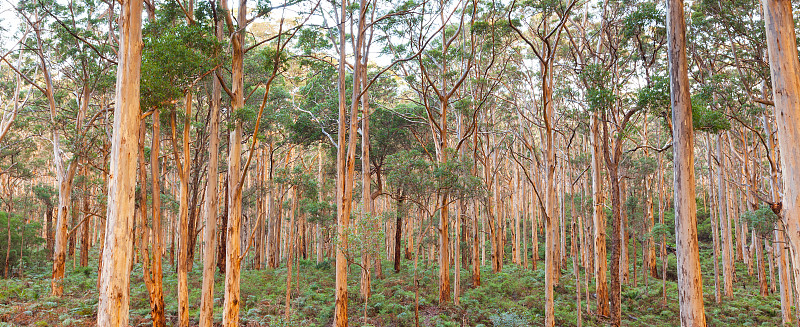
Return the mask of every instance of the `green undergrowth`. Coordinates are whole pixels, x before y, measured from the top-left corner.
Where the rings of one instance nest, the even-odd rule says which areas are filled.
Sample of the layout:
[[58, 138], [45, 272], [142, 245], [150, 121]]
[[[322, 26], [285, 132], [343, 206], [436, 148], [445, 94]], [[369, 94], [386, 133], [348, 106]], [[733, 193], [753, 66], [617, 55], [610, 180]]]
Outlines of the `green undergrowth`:
[[[420, 262], [416, 276], [418, 288], [415, 288], [413, 262], [404, 261], [398, 274], [394, 272], [390, 262], [383, 261], [383, 278], [373, 277], [372, 294], [366, 305], [359, 293], [359, 267], [353, 264], [349, 276], [349, 314], [351, 326], [414, 326], [418, 318], [419, 326], [542, 326], [544, 319], [544, 276], [542, 259], [537, 270], [525, 269], [507, 262], [500, 273], [493, 273], [488, 265], [482, 268], [481, 286], [471, 286], [471, 272], [462, 268], [462, 289], [459, 304], [438, 304], [438, 269], [435, 264]], [[252, 270], [246, 261], [241, 277], [241, 301], [240, 322], [242, 326], [331, 326], [334, 313], [334, 278], [333, 261], [300, 260], [293, 272], [290, 315], [285, 319], [286, 268]], [[92, 266], [74, 268], [69, 260], [65, 283], [65, 296], [60, 298], [50, 297], [49, 266], [34, 267], [24, 278], [0, 279], [0, 325], [55, 326], [94, 326], [97, 307], [97, 268], [95, 252]], [[757, 275], [749, 276], [743, 263], [737, 263], [733, 298], [723, 298], [720, 304], [714, 303], [713, 256], [707, 248], [701, 247], [706, 312], [709, 326], [780, 326], [780, 305], [777, 293], [764, 297], [758, 296]], [[633, 285], [633, 272], [622, 291], [623, 326], [679, 326], [676, 282], [668, 278], [666, 285], [666, 303], [663, 297], [662, 280], [650, 277], [645, 283], [640, 269], [637, 283]], [[557, 326], [577, 326], [575, 277], [569, 260], [555, 291], [555, 318]], [[150, 326], [150, 312], [146, 288], [142, 279], [141, 265], [136, 264], [131, 274], [131, 326]], [[164, 283], [167, 320], [173, 325], [177, 320], [177, 276], [169, 262], [164, 262]], [[589, 312], [595, 312], [594, 283], [589, 284], [589, 306], [587, 312], [586, 285], [581, 281], [582, 326], [606, 326], [608, 321]], [[201, 264], [196, 262], [189, 276], [190, 314], [195, 325], [201, 294]], [[215, 320], [221, 322], [224, 287], [223, 275], [217, 274], [214, 294]], [[669, 270], [676, 270], [674, 255], [670, 255]], [[420, 305], [415, 315], [415, 297]]]

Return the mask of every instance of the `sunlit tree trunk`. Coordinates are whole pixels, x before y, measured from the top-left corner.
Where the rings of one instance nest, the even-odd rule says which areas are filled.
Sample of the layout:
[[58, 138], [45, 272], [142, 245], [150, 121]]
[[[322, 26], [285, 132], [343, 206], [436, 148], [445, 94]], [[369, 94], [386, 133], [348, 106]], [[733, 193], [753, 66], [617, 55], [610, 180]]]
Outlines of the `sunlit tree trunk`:
[[[192, 96], [191, 92], [186, 92], [184, 97], [185, 115], [183, 130], [183, 155], [182, 164], [177, 152], [176, 148], [174, 153], [179, 172], [179, 178], [180, 184], [178, 228], [179, 232], [178, 259], [177, 265], [178, 279], [177, 291], [178, 295], [178, 318], [180, 326], [189, 326], [188, 272], [191, 268], [191, 262], [189, 262], [189, 236], [190, 238], [188, 217], [189, 211], [189, 184], [190, 160], [189, 139], [190, 121], [192, 102]], [[175, 113], [173, 113], [172, 119], [173, 143], [175, 139]]]
[[[347, 231], [349, 226], [351, 209], [353, 176], [349, 173], [353, 171], [353, 161], [348, 160], [350, 151], [349, 145], [354, 139], [353, 134], [348, 140], [346, 131], [348, 126], [346, 122], [347, 116], [347, 105], [345, 96], [346, 88], [346, 77], [345, 64], [346, 52], [345, 23], [347, 16], [347, 4], [343, 1], [340, 5], [339, 24], [338, 28], [339, 34], [338, 97], [338, 129], [336, 167], [337, 174], [336, 179], [336, 189], [335, 193], [337, 210], [336, 251], [335, 278], [335, 297], [334, 326], [339, 327], [348, 327], [348, 293], [347, 276], [348, 264], [345, 252], [348, 250], [347, 237]], [[356, 124], [355, 119], [351, 119], [351, 124]], [[354, 113], [350, 112], [350, 117], [354, 118]], [[354, 132], [351, 128], [350, 135]], [[359, 75], [357, 70], [355, 75]], [[355, 149], [351, 149], [354, 154]]]
[[[221, 103], [221, 85], [218, 78], [212, 75], [212, 85], [209, 128], [208, 145], [209, 156], [206, 188], [205, 192], [204, 209], [205, 224], [203, 242], [203, 266], [202, 289], [199, 322], [200, 327], [213, 327], [214, 292], [214, 287], [217, 246], [216, 242], [217, 236], [217, 217], [219, 210], [218, 196], [219, 172], [219, 130], [220, 126], [219, 115]], [[218, 39], [222, 37], [222, 24], [218, 20], [215, 25], [216, 35]]]
[[[369, 102], [366, 92], [361, 98], [362, 108], [362, 114], [361, 123], [362, 165], [361, 169], [362, 173], [362, 219], [369, 219], [368, 224], [373, 226], [367, 235], [364, 235], [368, 243], [366, 245], [369, 250], [377, 247], [375, 240], [378, 231], [375, 222], [375, 205], [372, 196], [371, 185], [372, 181], [370, 169], [370, 159], [369, 117], [370, 113]], [[371, 294], [371, 287], [372, 263], [374, 255], [366, 251], [362, 255], [361, 261], [362, 265], [362, 270], [360, 288], [362, 298], [368, 300]], [[361, 64], [362, 86], [367, 86], [362, 83], [366, 82], [366, 66]], [[362, 5], [366, 5], [366, 1], [361, 1]], [[361, 28], [362, 23], [358, 24]], [[366, 11], [366, 8], [361, 9]], [[364, 226], [368, 225], [365, 222]]]
[[127, 0], [123, 2], [119, 22], [120, 28], [114, 121], [111, 156], [107, 219], [103, 254], [103, 265], [101, 270], [97, 322], [97, 326], [127, 326], [129, 317], [129, 283], [131, 258], [133, 254], [131, 236], [133, 225], [138, 130], [140, 121], [140, 100], [139, 89], [142, 40], [141, 29], [142, 0]]
[[297, 185], [293, 185], [291, 188], [292, 196], [290, 219], [288, 227], [287, 249], [286, 253], [287, 257], [286, 290], [285, 295], [285, 300], [284, 317], [288, 322], [291, 312], [291, 294], [292, 276], [294, 253], [292, 249], [295, 243], [295, 231], [296, 229], [295, 224], [297, 213], [298, 194]]
[[[58, 186], [58, 203], [54, 236], [53, 267], [51, 281], [51, 296], [63, 296], [63, 281], [65, 269], [66, 253], [68, 238], [67, 216], [70, 209], [71, 201], [72, 182], [77, 171], [77, 160], [72, 160], [65, 170], [61, 144], [61, 138], [59, 130], [55, 127], [52, 131], [53, 158], [56, 182]], [[44, 55], [40, 52], [39, 56], [45, 82], [46, 95], [50, 112], [50, 121], [52, 125], [56, 126], [57, 112], [52, 77], [45, 61]], [[39, 28], [36, 28], [37, 38], [39, 49], [43, 48]]]
[[[714, 270], [714, 285], [715, 303], [721, 303], [721, 294], [719, 276], [719, 247], [720, 243], [719, 236], [719, 216], [718, 211], [713, 209], [713, 205], [709, 207], [712, 231]], [[707, 135], [708, 159], [707, 157], [709, 173], [709, 183], [710, 197], [713, 199], [718, 197], [717, 192], [714, 191], [714, 178], [712, 166], [712, 144], [713, 144], [709, 135]], [[721, 207], [721, 203], [717, 200], [717, 207]]]
[[601, 178], [601, 162], [599, 120], [596, 113], [592, 113], [591, 136], [592, 140], [591, 149], [592, 197], [594, 233], [594, 254], [596, 283], [597, 305], [597, 313], [602, 316], [610, 316], [610, 312], [608, 298], [608, 289], [606, 276], [607, 272], [606, 237], [606, 227], [605, 214], [603, 210], [604, 205], [603, 192], [603, 182]]
[[706, 322], [703, 302], [702, 281], [697, 234], [694, 163], [694, 133], [692, 123], [692, 113], [689, 89], [688, 68], [686, 53], [684, 9], [682, 0], [667, 0], [667, 25], [669, 70], [671, 90], [670, 94], [672, 110], [674, 172], [674, 188], [676, 251], [678, 271], [678, 292], [681, 326], [689, 326], [706, 327]]
[[544, 110], [545, 139], [546, 175], [544, 192], [545, 198], [544, 202], [545, 248], [545, 327], [551, 327], [555, 325], [554, 300], [554, 288], [556, 271], [558, 264], [555, 260], [560, 260], [557, 256], [557, 237], [558, 227], [556, 213], [556, 198], [555, 181], [556, 161], [554, 144], [555, 134], [554, 128], [555, 118], [552, 100], [552, 62], [542, 63], [543, 72], [542, 91]]
[[[781, 305], [782, 321], [784, 325], [789, 325], [792, 321], [791, 309], [793, 300], [788, 260], [787, 241], [784, 228], [782, 229], [779, 222], [775, 222], [773, 236], [773, 251], [778, 269], [778, 277]], [[766, 106], [763, 106], [764, 111], [762, 119], [763, 128], [767, 137], [768, 152], [767, 155], [771, 157], [770, 164], [770, 176], [769, 180], [770, 190], [770, 196], [774, 204], [780, 202], [778, 191], [779, 184], [777, 164], [774, 159], [776, 154], [772, 126], [768, 120]], [[762, 86], [762, 95], [766, 95], [766, 85]]]
[[[229, 141], [227, 189], [227, 227], [225, 231], [226, 239], [224, 244], [225, 248], [225, 287], [222, 320], [225, 327], [238, 326], [240, 305], [241, 226], [242, 210], [242, 193], [239, 187], [242, 177], [241, 162], [243, 135], [243, 120], [237, 119], [234, 123], [234, 127], [229, 134]], [[245, 47], [245, 39], [247, 16], [247, 0], [239, 1], [238, 16], [239, 28], [231, 37], [232, 50], [231, 79], [231, 91], [233, 95], [231, 101], [231, 109], [234, 113], [244, 107], [244, 92], [243, 67]], [[228, 27], [232, 27], [231, 16], [226, 17]], [[223, 8], [227, 8], [227, 2], [223, 2]]]
[[727, 183], [725, 179], [726, 170], [725, 165], [725, 159], [722, 152], [722, 134], [717, 136], [717, 142], [716, 149], [718, 161], [718, 192], [717, 190], [719, 216], [718, 217], [722, 233], [721, 238], [723, 254], [723, 287], [725, 296], [730, 298], [733, 294], [733, 242], [731, 238], [730, 223], [728, 212], [729, 206], [727, 196], [728, 192], [726, 187]]
[[798, 60], [794, 22], [792, 15], [792, 3], [788, 0], [762, 0], [766, 29], [766, 33], [773, 90], [774, 109], [777, 125], [778, 142], [780, 153], [781, 170], [783, 174], [783, 184], [782, 219], [790, 247], [796, 289], [800, 294], [800, 245], [800, 191], [797, 187], [800, 183], [800, 156], [797, 150], [797, 146], [800, 142], [800, 93], [800, 64]]
[[163, 296], [163, 281], [162, 262], [163, 248], [161, 218], [160, 162], [159, 158], [160, 148], [160, 114], [158, 110], [154, 110], [153, 117], [151, 152], [152, 200], [152, 217], [153, 221], [152, 226], [153, 242], [152, 265], [151, 277], [153, 285], [151, 309], [151, 315], [153, 322], [153, 326], [161, 327], [166, 326], [166, 319], [164, 314], [165, 306]]

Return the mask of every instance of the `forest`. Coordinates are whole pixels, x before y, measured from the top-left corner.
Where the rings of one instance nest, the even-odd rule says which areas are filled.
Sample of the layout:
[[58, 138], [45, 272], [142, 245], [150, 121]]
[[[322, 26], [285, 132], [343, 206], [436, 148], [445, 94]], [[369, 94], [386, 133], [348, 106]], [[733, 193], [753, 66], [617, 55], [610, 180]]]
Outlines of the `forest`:
[[795, 17], [800, 17], [800, 3], [780, 0], [237, 0], [10, 0], [0, 7], [0, 326], [547, 326], [800, 326], [800, 74]]

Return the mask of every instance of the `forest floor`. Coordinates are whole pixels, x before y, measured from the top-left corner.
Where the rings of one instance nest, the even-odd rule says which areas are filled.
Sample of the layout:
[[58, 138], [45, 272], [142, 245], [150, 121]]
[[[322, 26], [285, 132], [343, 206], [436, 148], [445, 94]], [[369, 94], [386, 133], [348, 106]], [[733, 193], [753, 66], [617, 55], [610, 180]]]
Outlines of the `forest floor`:
[[[542, 259], [537, 270], [529, 270], [507, 263], [501, 273], [492, 273], [489, 267], [482, 269], [482, 286], [472, 288], [470, 271], [462, 270], [462, 291], [460, 305], [438, 305], [438, 270], [432, 262], [426, 265], [420, 260], [418, 272], [419, 326], [542, 326], [544, 313], [544, 276]], [[290, 321], [284, 320], [286, 268], [242, 271], [240, 326], [331, 326], [334, 307], [334, 272], [332, 262], [317, 263], [309, 260], [300, 260], [298, 273], [293, 277], [292, 312]], [[59, 298], [49, 297], [49, 266], [29, 267], [24, 278], [0, 279], [0, 326], [94, 326], [97, 307], [97, 270], [95, 253], [93, 266], [73, 268], [70, 260], [65, 281], [65, 297]], [[373, 294], [366, 306], [359, 295], [359, 271], [356, 265], [351, 266], [349, 315], [351, 326], [414, 326], [415, 318], [414, 262], [404, 261], [400, 273], [394, 273], [390, 261], [383, 261], [384, 277], [373, 279]], [[781, 322], [779, 297], [776, 292], [765, 298], [758, 295], [757, 275], [749, 276], [744, 266], [738, 262], [734, 297], [715, 305], [712, 255], [701, 247], [703, 262], [705, 306], [709, 326], [779, 326]], [[645, 285], [639, 269], [638, 285], [634, 285], [631, 266], [630, 283], [622, 287], [622, 326], [678, 326], [677, 286], [673, 274], [667, 274], [667, 304], [662, 301], [662, 284], [660, 279], [649, 278]], [[575, 281], [569, 261], [555, 292], [556, 326], [577, 326]], [[131, 282], [131, 326], [150, 326], [147, 292], [141, 277], [141, 268], [138, 264], [133, 270]], [[171, 266], [165, 264], [164, 278], [167, 321], [175, 323], [177, 319], [176, 275]], [[201, 289], [201, 263], [196, 263], [190, 275], [190, 313], [196, 323]], [[223, 276], [218, 274], [215, 289], [215, 320], [220, 323], [224, 285]], [[583, 326], [606, 326], [605, 320], [586, 312], [586, 290], [582, 287]], [[594, 285], [590, 283], [590, 310], [595, 311]], [[668, 271], [675, 271], [675, 258], [671, 253]]]

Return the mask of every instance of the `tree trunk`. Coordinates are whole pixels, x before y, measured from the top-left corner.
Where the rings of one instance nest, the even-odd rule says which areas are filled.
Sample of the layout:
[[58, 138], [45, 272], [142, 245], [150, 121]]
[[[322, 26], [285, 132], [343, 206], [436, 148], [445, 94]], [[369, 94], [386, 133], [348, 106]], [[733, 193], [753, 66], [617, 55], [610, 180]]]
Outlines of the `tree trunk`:
[[[773, 251], [778, 269], [778, 276], [780, 295], [782, 319], [783, 324], [788, 326], [792, 321], [792, 317], [791, 312], [793, 293], [791, 288], [789, 272], [787, 247], [786, 243], [785, 230], [779, 228], [780, 223], [775, 221], [773, 236]], [[778, 193], [778, 172], [777, 165], [774, 159], [770, 161], [770, 176], [769, 180], [771, 200], [775, 203], [781, 202]], [[766, 105], [762, 105], [763, 112], [762, 123], [767, 136], [768, 151], [767, 155], [771, 158], [775, 158], [775, 148], [772, 127], [768, 120]], [[762, 96], [766, 96], [766, 84], [762, 84]]]
[[161, 218], [161, 211], [160, 162], [159, 158], [160, 148], [160, 113], [157, 109], [153, 114], [153, 128], [151, 152], [152, 198], [152, 202], [153, 206], [152, 215], [153, 222], [152, 227], [152, 233], [154, 237], [153, 247], [152, 276], [154, 290], [151, 295], [151, 315], [154, 327], [162, 327], [166, 326], [165, 307], [163, 296], [163, 281], [162, 262], [163, 248]]
[[227, 176], [223, 184], [225, 188], [223, 193], [225, 198], [224, 207], [220, 216], [217, 247], [217, 268], [221, 274], [225, 274], [226, 270], [226, 259], [228, 218], [228, 211], [230, 202], [229, 199], [229, 194], [228, 179]]
[[[715, 303], [719, 304], [721, 301], [721, 294], [719, 278], [719, 259], [720, 255], [719, 250], [720, 243], [719, 234], [719, 215], [715, 212], [719, 212], [713, 209], [712, 205], [709, 210], [710, 214], [712, 233], [713, 249], [714, 285]], [[710, 197], [713, 199], [719, 197], [714, 190], [714, 179], [712, 167], [712, 142], [709, 135], [707, 135], [708, 156], [709, 182]], [[721, 203], [717, 199], [717, 207], [721, 207]], [[713, 201], [709, 201], [710, 204]]]
[[[186, 110], [183, 130], [183, 157], [182, 164], [176, 148], [174, 153], [179, 172], [180, 188], [178, 225], [179, 233], [178, 261], [177, 265], [178, 271], [178, 283], [177, 287], [178, 299], [178, 320], [180, 326], [189, 326], [188, 272], [191, 268], [191, 263], [189, 260], [189, 238], [195, 235], [190, 235], [188, 215], [189, 215], [189, 185], [188, 183], [190, 168], [189, 133], [192, 102], [191, 92], [186, 92], [185, 97], [185, 106]], [[173, 112], [172, 119], [173, 141], [174, 143], [175, 125], [175, 113]]]
[[82, 200], [83, 204], [84, 217], [82, 221], [81, 232], [80, 259], [79, 265], [82, 267], [86, 267], [88, 265], [88, 261], [90, 242], [90, 226], [89, 211], [90, 213], [89, 199], [91, 195], [89, 188], [85, 186], [83, 191], [84, 195]]
[[729, 208], [727, 196], [728, 192], [726, 187], [727, 183], [724, 177], [726, 173], [725, 166], [725, 159], [722, 152], [722, 138], [721, 134], [717, 136], [717, 156], [719, 164], [718, 175], [718, 191], [717, 193], [719, 210], [719, 214], [718, 218], [721, 224], [722, 237], [721, 241], [723, 250], [723, 265], [724, 293], [726, 297], [732, 297], [733, 287], [733, 243], [730, 228], [730, 219], [728, 213]]
[[544, 192], [545, 196], [544, 204], [545, 234], [545, 327], [551, 327], [555, 325], [554, 301], [554, 286], [557, 282], [554, 277], [558, 275], [556, 271], [560, 259], [557, 255], [557, 239], [558, 227], [556, 213], [556, 196], [555, 183], [556, 161], [554, 143], [555, 133], [554, 129], [555, 119], [552, 97], [552, 62], [542, 63], [543, 72], [542, 92], [544, 107], [545, 142], [546, 170], [546, 183]]
[[[374, 206], [374, 201], [372, 200], [370, 163], [369, 116], [369, 107], [366, 92], [362, 97], [361, 139], [362, 149], [361, 161], [362, 185], [362, 212], [361, 219], [366, 219], [371, 220], [362, 225], [372, 224], [370, 235], [364, 235], [365, 239], [368, 243], [366, 249], [374, 249], [378, 245], [373, 243], [375, 241], [377, 230]], [[368, 251], [363, 251], [361, 261], [362, 267], [360, 287], [361, 297], [367, 302], [371, 294], [371, 265], [373, 254]], [[362, 69], [361, 73], [364, 77], [361, 83], [366, 82], [366, 67], [362, 65]], [[361, 1], [363, 5], [366, 2]]]
[[73, 268], [75, 268], [75, 256], [76, 238], [76, 234], [79, 230], [71, 230], [70, 227], [78, 225], [78, 207], [76, 201], [73, 200], [70, 206], [71, 208], [71, 222], [67, 225], [68, 233], [68, 257], [72, 258], [73, 264]]
[[[208, 179], [206, 185], [204, 205], [204, 211], [205, 223], [203, 241], [203, 266], [202, 289], [199, 322], [200, 327], [213, 327], [214, 290], [215, 272], [217, 246], [216, 242], [217, 236], [217, 218], [219, 210], [218, 185], [219, 167], [219, 130], [220, 126], [219, 115], [221, 103], [221, 85], [219, 79], [212, 77], [212, 86], [208, 142], [209, 146]], [[215, 33], [218, 40], [222, 37], [222, 23], [218, 20], [215, 24]]]
[[120, 28], [114, 123], [110, 165], [111, 177], [109, 184], [106, 231], [103, 252], [103, 264], [100, 276], [99, 300], [97, 315], [97, 326], [127, 326], [129, 315], [129, 284], [132, 249], [131, 235], [133, 226], [137, 147], [140, 109], [140, 73], [142, 40], [141, 29], [142, 0], [128, 0], [123, 3], [119, 20]]
[[674, 168], [674, 186], [676, 251], [678, 271], [678, 288], [680, 308], [680, 319], [682, 327], [693, 326], [702, 327], [706, 326], [703, 301], [702, 282], [697, 235], [694, 164], [694, 133], [692, 123], [692, 113], [689, 89], [688, 66], [686, 55], [684, 8], [682, 0], [667, 0], [668, 55], [671, 90]]
[[626, 210], [623, 206], [626, 204], [626, 185], [624, 180], [620, 180], [620, 216], [620, 262], [619, 271], [621, 284], [629, 284], [629, 255], [628, 251], [629, 241], [629, 234], [627, 229], [628, 221]]
[[394, 264], [394, 269], [397, 274], [400, 270], [401, 245], [402, 233], [402, 219], [405, 214], [404, 204], [402, 199], [398, 201], [397, 207], [398, 206], [396, 218], [395, 239]]
[[791, 0], [763, 0], [764, 13], [773, 93], [775, 115], [776, 119], [781, 168], [783, 175], [783, 186], [782, 219], [790, 247], [796, 291], [800, 292], [800, 256], [800, 191], [796, 188], [800, 183], [800, 156], [796, 150], [797, 144], [800, 144], [800, 79], [800, 65], [798, 61], [794, 24]]
[[766, 297], [769, 293], [769, 286], [767, 281], [765, 269], [764, 264], [764, 253], [763, 255], [764, 243], [761, 238], [754, 235], [753, 241], [755, 244], [755, 257], [757, 273], [759, 284], [760, 295]]
[[592, 193], [594, 234], [595, 262], [596, 289], [597, 299], [597, 313], [601, 316], [608, 317], [610, 314], [607, 280], [606, 229], [605, 213], [603, 211], [604, 202], [603, 195], [600, 162], [600, 141], [599, 120], [596, 113], [592, 113], [591, 130], [592, 143], [591, 147]]
[[[622, 279], [620, 259], [622, 245], [621, 234], [622, 234], [621, 227], [622, 222], [621, 217], [621, 206], [620, 181], [618, 173], [618, 165], [615, 159], [613, 164], [607, 157], [609, 177], [611, 186], [612, 218], [612, 242], [611, 265], [610, 269], [612, 273], [610, 291], [610, 308], [611, 322], [612, 326], [620, 326], [621, 322], [621, 287]], [[611, 156], [607, 152], [606, 156]]]
[[286, 284], [285, 301], [284, 318], [288, 321], [290, 317], [291, 309], [291, 294], [292, 272], [294, 251], [292, 251], [293, 245], [295, 242], [295, 223], [297, 212], [298, 194], [297, 187], [296, 185], [292, 187], [292, 199], [290, 221], [288, 227], [287, 252], [287, 269]]
[[[241, 164], [241, 148], [243, 128], [243, 123], [239, 120], [230, 135], [230, 146], [228, 162], [228, 186], [229, 198], [226, 237], [225, 291], [223, 313], [223, 326], [238, 326], [240, 299], [240, 273], [241, 229], [242, 193], [237, 191], [240, 178]], [[235, 93], [234, 98], [242, 99]], [[237, 110], [240, 106], [234, 106]]]
[[46, 225], [46, 240], [47, 260], [53, 260], [54, 242], [54, 236], [55, 238], [53, 227], [53, 212], [55, 208], [51, 207], [45, 207]]

